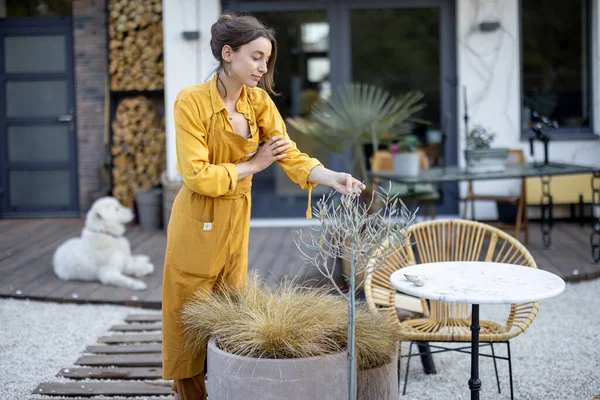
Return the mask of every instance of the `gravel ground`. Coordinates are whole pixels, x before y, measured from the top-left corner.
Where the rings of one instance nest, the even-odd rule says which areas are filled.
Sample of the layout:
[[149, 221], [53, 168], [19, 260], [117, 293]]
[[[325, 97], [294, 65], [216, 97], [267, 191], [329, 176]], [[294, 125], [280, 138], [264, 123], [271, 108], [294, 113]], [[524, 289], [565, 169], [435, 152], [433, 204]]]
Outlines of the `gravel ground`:
[[[542, 302], [540, 310], [532, 326], [524, 333], [511, 341], [515, 399], [548, 400], [590, 400], [600, 393], [600, 279], [595, 281], [569, 284], [562, 295]], [[147, 313], [152, 311], [126, 307], [60, 304], [0, 298], [0, 400], [25, 399], [41, 381], [61, 381], [55, 375], [62, 367], [72, 367], [87, 345], [95, 343], [97, 338], [108, 333], [110, 326], [121, 323], [129, 313]], [[470, 357], [466, 354], [451, 352], [435, 356], [437, 375], [424, 375], [418, 358], [412, 358], [406, 395], [399, 398], [409, 400], [470, 399], [467, 383], [470, 373]], [[482, 399], [509, 399], [508, 368], [506, 361], [499, 360], [498, 364], [502, 393], [498, 395], [491, 358], [482, 358], [480, 364], [480, 377], [483, 382]], [[502, 316], [503, 308], [481, 306], [482, 318]], [[506, 355], [506, 347], [500, 344], [496, 346], [497, 354]]]
[[26, 399], [41, 381], [61, 381], [56, 375], [62, 367], [72, 367], [87, 346], [96, 343], [97, 338], [106, 334], [112, 325], [122, 323], [127, 315], [135, 313], [150, 313], [155, 311], [127, 307], [65, 304], [9, 299], [0, 299], [0, 400]]

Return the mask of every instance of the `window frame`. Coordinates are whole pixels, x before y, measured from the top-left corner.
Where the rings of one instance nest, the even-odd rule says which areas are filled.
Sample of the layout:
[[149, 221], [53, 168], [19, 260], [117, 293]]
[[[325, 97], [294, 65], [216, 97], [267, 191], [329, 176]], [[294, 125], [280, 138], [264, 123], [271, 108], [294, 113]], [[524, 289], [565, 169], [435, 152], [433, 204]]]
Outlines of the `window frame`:
[[[550, 138], [554, 140], [596, 140], [600, 139], [600, 135], [595, 131], [596, 116], [595, 108], [598, 101], [595, 80], [598, 72], [594, 64], [594, 59], [596, 54], [595, 47], [600, 44], [594, 37], [594, 33], [596, 29], [597, 18], [594, 17], [596, 12], [593, 0], [584, 0], [587, 11], [587, 33], [588, 37], [587, 44], [587, 65], [588, 101], [591, 106], [590, 122], [588, 127], [560, 127], [554, 130], [549, 133]], [[524, 91], [523, 82], [524, 71], [523, 52], [523, 25], [522, 20], [523, 0], [518, 0], [519, 51], [519, 69], [520, 73], [519, 92], [519, 121], [522, 121], [523, 95]], [[529, 129], [524, 129], [519, 122], [521, 133], [520, 137], [523, 141], [528, 140], [536, 135]]]

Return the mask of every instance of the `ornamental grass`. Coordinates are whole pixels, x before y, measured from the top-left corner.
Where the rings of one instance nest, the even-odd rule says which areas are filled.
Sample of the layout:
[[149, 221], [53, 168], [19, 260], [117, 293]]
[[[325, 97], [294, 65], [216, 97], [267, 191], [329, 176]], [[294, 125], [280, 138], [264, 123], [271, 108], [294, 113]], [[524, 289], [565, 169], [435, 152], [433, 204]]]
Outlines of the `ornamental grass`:
[[[308, 288], [287, 282], [270, 288], [255, 275], [250, 277], [245, 285], [239, 288], [217, 287], [214, 292], [198, 291], [184, 307], [181, 318], [187, 341], [188, 350], [194, 352], [206, 346], [208, 339], [215, 336], [219, 348], [232, 354], [254, 358], [281, 359], [303, 358], [333, 354], [345, 351], [347, 346], [348, 317], [346, 300], [327, 288]], [[359, 369], [368, 369], [389, 363], [397, 350], [396, 344], [400, 339], [393, 321], [383, 315], [370, 313], [365, 305], [359, 305], [356, 312], [356, 337], [357, 365]]]

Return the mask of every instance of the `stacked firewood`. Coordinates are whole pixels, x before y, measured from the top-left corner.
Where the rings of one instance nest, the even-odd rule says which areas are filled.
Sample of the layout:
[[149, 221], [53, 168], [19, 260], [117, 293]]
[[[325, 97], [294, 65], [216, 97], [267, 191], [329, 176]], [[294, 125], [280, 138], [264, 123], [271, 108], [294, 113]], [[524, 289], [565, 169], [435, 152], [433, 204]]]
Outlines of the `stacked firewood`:
[[111, 90], [115, 91], [124, 90], [162, 90], [164, 85], [163, 41], [162, 22], [162, 0], [109, 0], [109, 10], [110, 62]]
[[147, 190], [161, 183], [161, 174], [164, 170], [166, 163], [164, 116], [160, 116], [157, 110], [157, 104], [152, 100], [143, 96], [123, 98], [118, 104], [112, 127], [113, 134], [111, 151], [113, 158], [112, 164], [113, 194], [123, 204], [130, 207], [133, 205], [133, 198], [139, 190]]

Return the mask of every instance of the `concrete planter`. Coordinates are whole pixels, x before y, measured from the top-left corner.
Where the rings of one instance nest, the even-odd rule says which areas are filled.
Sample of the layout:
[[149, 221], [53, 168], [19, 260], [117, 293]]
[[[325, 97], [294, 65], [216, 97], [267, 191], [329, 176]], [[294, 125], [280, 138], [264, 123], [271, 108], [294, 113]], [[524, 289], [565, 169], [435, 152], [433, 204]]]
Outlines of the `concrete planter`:
[[509, 148], [491, 148], [489, 149], [483, 149], [465, 150], [465, 158], [467, 165], [467, 170], [472, 173], [493, 172], [503, 171], [507, 168], [505, 164], [509, 154]]
[[389, 364], [367, 370], [359, 370], [357, 376], [357, 399], [380, 400], [397, 400], [399, 391], [398, 374], [397, 370], [398, 364], [398, 353]]
[[348, 400], [348, 362], [346, 352], [328, 356], [297, 359], [286, 359], [280, 360], [243, 357], [224, 352], [217, 347], [215, 340], [211, 339], [208, 344], [207, 361], [207, 388], [210, 398], [222, 400], [304, 400], [308, 399], [331, 400]]

